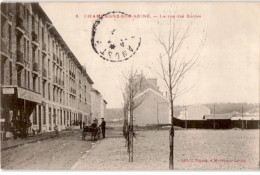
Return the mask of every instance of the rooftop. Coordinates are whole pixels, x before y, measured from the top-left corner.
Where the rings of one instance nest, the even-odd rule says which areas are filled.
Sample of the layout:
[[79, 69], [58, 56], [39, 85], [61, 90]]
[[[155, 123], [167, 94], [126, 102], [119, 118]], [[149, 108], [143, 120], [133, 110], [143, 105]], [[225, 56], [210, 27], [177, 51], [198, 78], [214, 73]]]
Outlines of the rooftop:
[[66, 50], [69, 54], [70, 56], [73, 60], [76, 65], [87, 78], [88, 82], [92, 84], [94, 84], [94, 83], [90, 77], [87, 73], [83, 66], [80, 64], [78, 60], [70, 49], [57, 30], [54, 26], [50, 19], [49, 19], [47, 15], [43, 10], [39, 4], [40, 3], [32, 3], [32, 10], [39, 14], [40, 14], [41, 18], [42, 18], [48, 22], [46, 23], [50, 25], [50, 29], [49, 30], [55, 37], [58, 41], [62, 48]]

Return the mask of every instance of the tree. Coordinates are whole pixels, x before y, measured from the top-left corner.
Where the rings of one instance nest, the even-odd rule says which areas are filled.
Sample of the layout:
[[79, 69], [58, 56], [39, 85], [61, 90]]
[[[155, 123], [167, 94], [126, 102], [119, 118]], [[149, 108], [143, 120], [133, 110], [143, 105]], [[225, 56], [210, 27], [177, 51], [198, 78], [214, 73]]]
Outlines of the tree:
[[123, 107], [123, 113], [124, 117], [123, 122], [123, 134], [126, 140], [127, 152], [130, 153], [129, 137], [129, 133], [127, 131], [128, 127], [127, 129], [128, 125], [128, 119], [129, 103], [128, 96], [124, 91], [123, 94], [123, 99], [124, 101], [122, 109]]
[[[123, 111], [124, 109], [124, 126], [125, 130], [124, 131], [126, 136], [125, 136], [127, 140], [127, 148], [129, 155], [129, 162], [133, 162], [133, 139], [134, 135], [133, 122], [133, 112], [142, 102], [144, 98], [144, 96], [138, 100], [134, 99], [141, 91], [144, 78], [143, 74], [138, 74], [138, 72], [139, 71], [131, 69], [127, 74], [128, 75], [123, 74], [126, 81], [125, 82], [125, 90], [123, 94], [124, 100]], [[130, 120], [128, 123], [128, 111], [130, 114]]]
[[177, 97], [187, 92], [191, 88], [186, 88], [180, 89], [181, 83], [184, 77], [187, 73], [194, 65], [200, 56], [201, 52], [206, 40], [206, 35], [203, 29], [201, 38], [196, 46], [195, 50], [192, 50], [190, 46], [193, 46], [186, 41], [190, 37], [191, 33], [192, 22], [189, 22], [183, 25], [182, 21], [176, 19], [169, 18], [169, 25], [168, 32], [164, 32], [164, 36], [160, 32], [155, 35], [156, 40], [163, 49], [163, 53], [160, 53], [158, 59], [160, 67], [160, 71], [156, 71], [159, 76], [161, 77], [165, 84], [169, 95], [168, 97], [169, 99], [171, 115], [171, 126], [169, 136], [169, 146], [170, 150], [169, 157], [169, 168], [174, 170], [174, 102]]

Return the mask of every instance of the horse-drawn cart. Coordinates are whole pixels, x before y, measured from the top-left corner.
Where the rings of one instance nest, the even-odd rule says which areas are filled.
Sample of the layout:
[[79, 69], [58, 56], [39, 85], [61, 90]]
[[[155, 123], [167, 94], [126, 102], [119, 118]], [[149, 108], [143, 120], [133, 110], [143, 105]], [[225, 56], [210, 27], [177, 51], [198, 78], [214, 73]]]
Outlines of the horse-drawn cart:
[[96, 140], [100, 139], [101, 132], [101, 128], [99, 127], [84, 126], [82, 133], [82, 140], [85, 140], [87, 135], [90, 135], [91, 136], [91, 140], [94, 140], [92, 139]]

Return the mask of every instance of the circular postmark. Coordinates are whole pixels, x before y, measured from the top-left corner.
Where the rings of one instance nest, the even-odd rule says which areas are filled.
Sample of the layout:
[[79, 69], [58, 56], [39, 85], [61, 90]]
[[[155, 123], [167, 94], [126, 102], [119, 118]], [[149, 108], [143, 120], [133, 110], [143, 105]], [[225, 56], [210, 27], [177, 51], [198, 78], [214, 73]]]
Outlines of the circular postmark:
[[141, 37], [138, 36], [138, 32], [134, 23], [134, 19], [128, 15], [122, 12], [118, 11], [113, 11], [102, 15], [101, 17], [97, 19], [93, 25], [92, 29], [91, 44], [94, 51], [102, 58], [107, 61], [114, 62], [121, 62], [130, 58], [137, 52], [141, 44]]

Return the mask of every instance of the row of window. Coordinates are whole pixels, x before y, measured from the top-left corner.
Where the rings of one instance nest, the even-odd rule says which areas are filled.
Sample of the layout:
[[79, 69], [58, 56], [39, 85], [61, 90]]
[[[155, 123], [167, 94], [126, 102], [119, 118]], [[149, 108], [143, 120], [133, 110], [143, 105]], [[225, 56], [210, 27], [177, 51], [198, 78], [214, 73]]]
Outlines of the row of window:
[[[46, 64], [45, 61], [46, 56], [43, 53], [41, 57], [41, 51], [36, 48], [32, 49], [29, 35], [30, 25], [32, 26], [31, 30], [36, 36], [37, 42], [41, 43], [42, 48], [43, 47], [47, 38], [47, 50], [58, 56], [60, 60], [64, 61], [65, 58], [70, 71], [74, 79], [70, 79], [71, 80], [70, 85], [72, 86], [75, 96], [78, 88], [78, 95], [80, 101], [84, 101], [83, 97], [86, 96], [87, 87], [86, 83], [88, 83], [87, 78], [83, 76], [83, 73], [77, 69], [73, 61], [69, 60], [67, 56], [58, 42], [52, 37], [51, 39], [51, 34], [47, 32], [47, 25], [41, 23], [41, 19], [38, 20], [37, 16], [32, 15], [29, 9], [21, 3], [17, 3], [16, 6], [17, 13], [22, 19], [22, 24], [25, 28], [26, 32], [24, 36], [20, 38], [17, 37], [17, 47], [19, 52], [23, 53], [23, 57], [25, 61], [26, 68], [28, 68], [28, 65], [32, 64], [34, 71], [34, 69], [39, 72], [38, 68], [41, 62], [42, 71], [42, 75], [46, 76], [44, 69]], [[40, 92], [41, 82], [40, 78], [36, 76], [36, 77], [27, 69], [24, 69], [17, 72], [17, 82], [19, 86], [36, 91], [36, 92]], [[0, 28], [7, 29], [7, 31], [1, 30], [3, 32], [2, 39], [7, 38], [8, 44], [11, 49], [11, 41], [12, 35], [11, 28], [11, 24], [5, 20], [4, 25]], [[56, 70], [54, 65], [54, 73], [55, 81], [62, 82], [59, 84], [65, 85], [65, 78], [63, 70], [57, 66]], [[42, 84], [42, 93], [43, 97], [46, 97], [46, 84], [48, 85], [48, 99], [51, 100], [50, 95], [50, 83], [46, 83], [43, 79]], [[58, 102], [63, 101], [61, 100], [64, 95], [59, 95], [58, 90], [56, 92], [53, 87], [53, 99]], [[12, 64], [10, 61], [9, 74], [10, 80], [10, 84], [12, 84]], [[79, 87], [76, 86], [75, 77], [77, 71], [78, 77]], [[48, 75], [50, 78], [50, 63], [50, 59], [46, 59], [48, 60]], [[6, 8], [1, 8], [6, 10], [4, 13], [8, 14], [8, 7], [4, 7]], [[5, 74], [4, 69], [1, 69], [1, 76]], [[66, 75], [67, 84], [69, 84], [69, 77]], [[81, 83], [84, 90], [80, 90], [81, 86]], [[0, 82], [4, 82], [4, 78], [2, 78]], [[41, 37], [41, 42], [37, 39]], [[86, 97], [85, 98], [85, 103], [87, 102]], [[32, 81], [32, 86], [29, 85]], [[31, 57], [29, 56], [31, 51]], [[9, 27], [4, 27], [6, 25]], [[29, 59], [32, 58], [32, 60]]]
[[[17, 6], [17, 12], [22, 19], [22, 23], [23, 27], [25, 22], [27, 24], [25, 28], [28, 32], [29, 30], [29, 25], [31, 22], [32, 30], [36, 38], [41, 34], [41, 42], [40, 40], [37, 42], [41, 43], [42, 47], [46, 47], [45, 40], [45, 36], [47, 36], [48, 34], [47, 41], [47, 51], [53, 53], [53, 55], [58, 58], [54, 58], [60, 60], [61, 63], [65, 60], [67, 60], [67, 67], [69, 67], [69, 70], [74, 74], [72, 75], [76, 75], [76, 71], [77, 69], [75, 65], [72, 61], [68, 59], [68, 54], [65, 54], [65, 53], [59, 43], [54, 38], [56, 37], [51, 37], [51, 33], [45, 34], [46, 33], [47, 33], [47, 25], [45, 24], [41, 24], [40, 17], [39, 20], [35, 20], [35, 18], [29, 11], [26, 6], [23, 6], [20, 2]], [[26, 39], [24, 36], [24, 51], [21, 53], [24, 53], [24, 57], [25, 59], [29, 59], [29, 48], [30, 44], [29, 43], [28, 36], [26, 36]], [[39, 50], [32, 53], [33, 62], [35, 62], [39, 64], [40, 55], [40, 51]], [[2, 31], [2, 35], [5, 39], [7, 35], [8, 33], [9, 36], [9, 40], [6, 39], [7, 42], [10, 42], [12, 37], [11, 32], [11, 25], [8, 26], [9, 33], [7, 32], [3, 32], [6, 30], [0, 30]], [[22, 45], [19, 41], [18, 45], [18, 49]], [[42, 62], [43, 62], [42, 66], [44, 69], [44, 56]], [[6, 20], [3, 22], [1, 23], [8, 24]], [[62, 66], [63, 66], [63, 64], [58, 64]], [[48, 67], [50, 66], [48, 62]], [[8, 28], [6, 27], [1, 27], [4, 28]], [[23, 9], [25, 10], [20, 10]]]
[[[48, 121], [49, 119], [49, 126], [61, 125], [65, 125], [67, 124], [72, 125], [79, 121], [79, 117], [76, 113], [72, 112], [69, 112], [58, 109], [53, 109], [53, 113], [51, 107], [49, 107], [48, 112], [48, 117], [49, 115]], [[41, 117], [42, 115], [43, 119], [43, 125], [46, 125], [47, 120], [46, 122], [47, 117], [46, 112], [46, 107], [44, 106], [40, 106], [40, 105], [38, 106], [37, 105], [33, 111], [33, 125], [38, 125], [39, 123], [38, 119], [42, 118]], [[36, 113], [38, 107], [38, 115], [37, 115]], [[42, 107], [42, 111], [41, 109]], [[40, 116], [38, 117], [36, 116]]]

